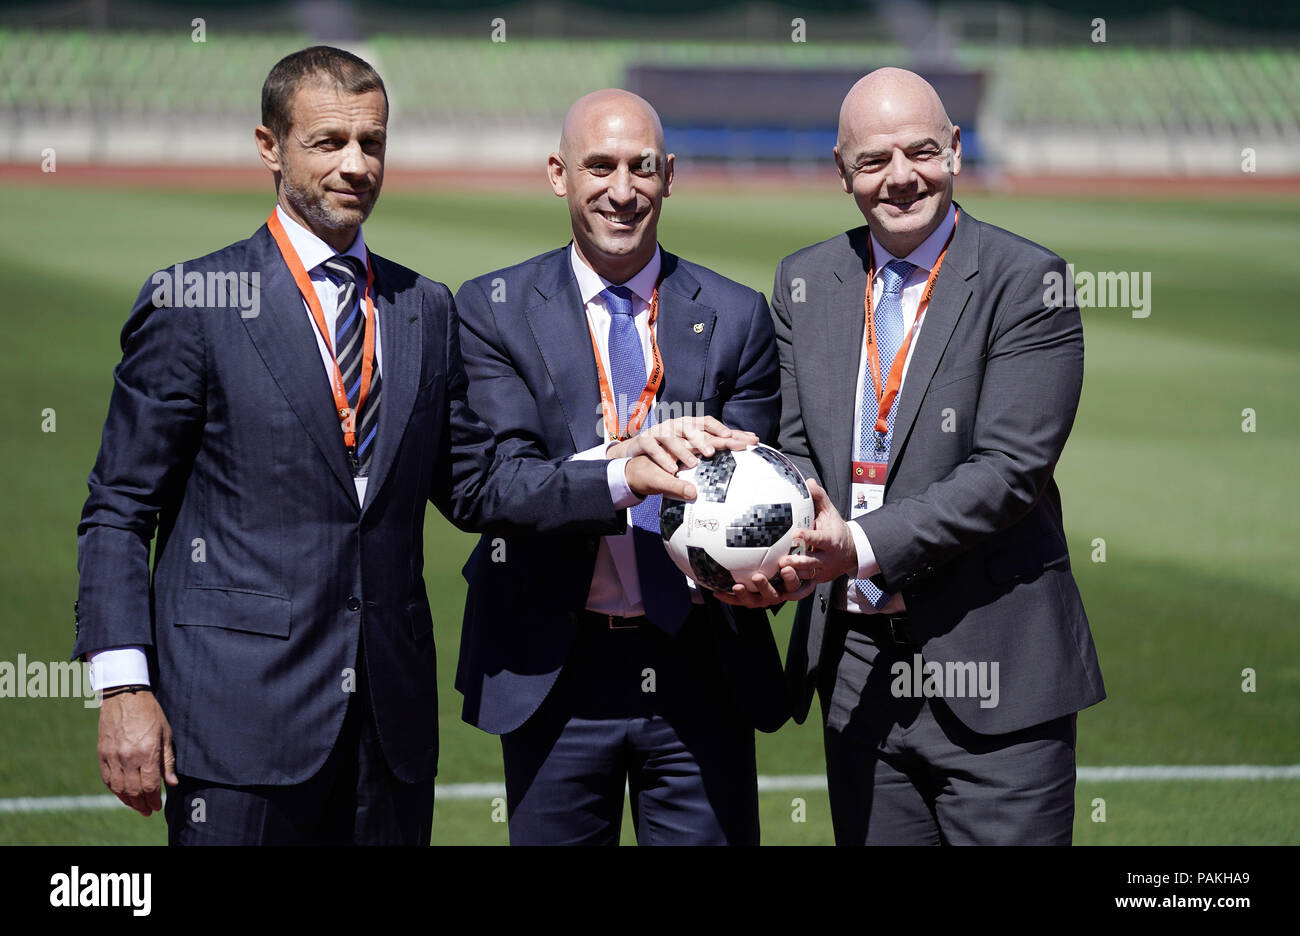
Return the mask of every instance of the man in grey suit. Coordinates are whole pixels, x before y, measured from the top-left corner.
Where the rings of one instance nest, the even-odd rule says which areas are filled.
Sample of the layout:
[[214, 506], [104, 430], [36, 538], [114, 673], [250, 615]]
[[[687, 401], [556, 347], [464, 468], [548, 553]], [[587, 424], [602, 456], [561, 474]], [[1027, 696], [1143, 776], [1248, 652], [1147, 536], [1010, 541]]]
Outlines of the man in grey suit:
[[[1054, 471], [1076, 414], [1083, 374], [1083, 332], [1077, 307], [1050, 307], [1044, 297], [1046, 275], [1065, 272], [1064, 261], [1050, 251], [971, 216], [952, 201], [953, 181], [961, 167], [961, 140], [932, 87], [910, 71], [883, 68], [858, 81], [842, 105], [835, 158], [845, 192], [853, 195], [868, 224], [785, 257], [776, 273], [772, 306], [783, 377], [780, 446], [813, 479], [817, 529], [799, 534], [809, 553], [782, 560], [818, 587], [799, 604], [787, 665], [798, 721], [806, 717], [814, 688], [821, 694], [832, 817], [837, 843], [1069, 843], [1072, 837], [1076, 712], [1105, 698], [1089, 625], [1071, 571]], [[769, 603], [776, 593], [767, 587], [731, 597], [739, 603]]]

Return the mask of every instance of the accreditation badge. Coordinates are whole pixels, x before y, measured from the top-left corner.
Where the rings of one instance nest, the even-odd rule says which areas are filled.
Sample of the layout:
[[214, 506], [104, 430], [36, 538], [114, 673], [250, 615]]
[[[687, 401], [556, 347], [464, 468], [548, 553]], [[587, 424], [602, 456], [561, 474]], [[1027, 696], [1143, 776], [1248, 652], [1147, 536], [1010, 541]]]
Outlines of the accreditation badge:
[[852, 466], [852, 478], [850, 508], [850, 519], [855, 519], [880, 507], [883, 503], [887, 464], [883, 462], [873, 462], [853, 461]]

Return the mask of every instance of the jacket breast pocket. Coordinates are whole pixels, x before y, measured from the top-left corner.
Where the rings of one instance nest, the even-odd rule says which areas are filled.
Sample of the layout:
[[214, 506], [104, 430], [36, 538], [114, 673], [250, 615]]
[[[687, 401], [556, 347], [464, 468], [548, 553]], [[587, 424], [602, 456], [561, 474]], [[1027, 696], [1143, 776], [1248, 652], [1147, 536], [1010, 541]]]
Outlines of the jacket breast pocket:
[[292, 620], [292, 602], [288, 597], [236, 589], [205, 587], [188, 587], [183, 592], [176, 626], [195, 626], [212, 627], [258, 634], [285, 639], [289, 637]]

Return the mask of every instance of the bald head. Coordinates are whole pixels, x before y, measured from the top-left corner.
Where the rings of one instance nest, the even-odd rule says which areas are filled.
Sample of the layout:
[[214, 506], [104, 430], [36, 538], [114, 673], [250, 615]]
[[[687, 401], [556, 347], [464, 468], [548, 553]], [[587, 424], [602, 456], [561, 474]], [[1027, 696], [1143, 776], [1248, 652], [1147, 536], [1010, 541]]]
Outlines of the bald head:
[[621, 89], [607, 89], [587, 94], [574, 103], [565, 117], [558, 151], [548, 158], [548, 174], [554, 193], [568, 201], [576, 252], [586, 265], [613, 284], [625, 283], [652, 259], [657, 248], [657, 223], [663, 199], [671, 193], [674, 157], [666, 152], [662, 124], [652, 105], [637, 95]]
[[662, 124], [655, 110], [646, 100], [631, 92], [620, 89], [604, 89], [586, 94], [577, 100], [568, 111], [563, 124], [559, 147], [560, 154], [568, 161], [596, 141], [611, 136], [646, 136], [654, 141], [654, 150], [662, 154], [665, 148]]
[[877, 241], [896, 257], [905, 258], [944, 222], [952, 203], [953, 181], [961, 167], [960, 129], [952, 124], [935, 89], [918, 74], [898, 68], [882, 68], [863, 77], [851, 88], [841, 105], [835, 159], [845, 193], [851, 193]]
[[844, 99], [840, 109], [838, 139], [841, 151], [852, 141], [874, 133], [890, 132], [893, 128], [904, 125], [924, 126], [942, 135], [945, 142], [951, 134], [952, 124], [938, 95], [927, 81], [915, 73], [900, 68], [888, 67], [873, 71], [856, 82]]

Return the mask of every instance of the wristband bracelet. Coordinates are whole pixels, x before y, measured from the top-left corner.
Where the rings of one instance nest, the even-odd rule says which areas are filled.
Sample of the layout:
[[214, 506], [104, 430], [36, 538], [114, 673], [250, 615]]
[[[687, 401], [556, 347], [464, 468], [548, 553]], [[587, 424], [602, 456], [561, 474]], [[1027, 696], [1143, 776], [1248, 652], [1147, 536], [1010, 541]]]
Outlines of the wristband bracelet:
[[142, 691], [151, 691], [151, 686], [139, 684], [128, 685], [112, 687], [106, 690], [101, 693], [101, 699], [108, 699], [118, 695], [129, 693], [133, 694]]

